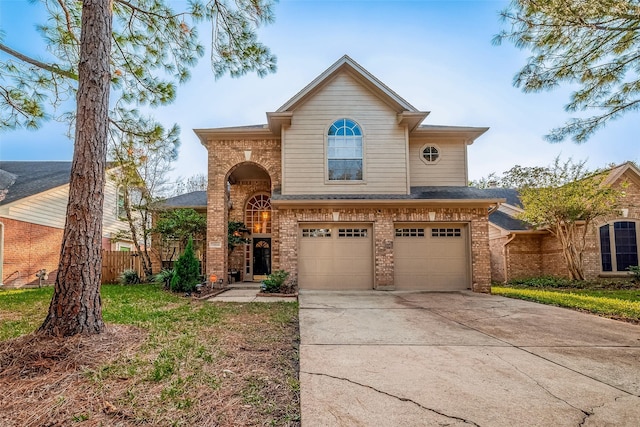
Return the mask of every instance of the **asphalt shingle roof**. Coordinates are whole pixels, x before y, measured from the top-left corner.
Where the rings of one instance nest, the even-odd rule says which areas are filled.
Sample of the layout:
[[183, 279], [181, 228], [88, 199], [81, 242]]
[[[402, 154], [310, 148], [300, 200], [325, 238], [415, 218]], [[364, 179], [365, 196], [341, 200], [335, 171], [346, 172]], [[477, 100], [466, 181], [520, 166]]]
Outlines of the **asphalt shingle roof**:
[[493, 212], [489, 216], [489, 221], [493, 224], [506, 230], [511, 231], [520, 231], [531, 230], [531, 227], [527, 223], [512, 217], [506, 213], [498, 210]]
[[506, 199], [506, 203], [510, 205], [522, 208], [522, 204], [519, 198], [519, 194], [517, 189], [509, 188], [490, 188], [485, 190], [494, 195], [494, 197], [502, 198]]
[[[7, 204], [69, 183], [71, 167], [72, 162], [66, 161], [0, 161], [0, 190], [6, 183], [8, 191], [4, 199], [0, 204]], [[10, 179], [4, 179], [13, 175], [15, 181], [9, 185]]]
[[161, 206], [166, 208], [199, 207], [206, 208], [207, 204], [207, 191], [196, 191], [194, 192], [188, 193], [169, 198], [164, 201]]
[[282, 195], [276, 192], [272, 196], [272, 200], [466, 200], [476, 200], [497, 199], [501, 198], [485, 190], [472, 187], [460, 186], [422, 186], [418, 187], [411, 187], [411, 194], [323, 194], [301, 195]]

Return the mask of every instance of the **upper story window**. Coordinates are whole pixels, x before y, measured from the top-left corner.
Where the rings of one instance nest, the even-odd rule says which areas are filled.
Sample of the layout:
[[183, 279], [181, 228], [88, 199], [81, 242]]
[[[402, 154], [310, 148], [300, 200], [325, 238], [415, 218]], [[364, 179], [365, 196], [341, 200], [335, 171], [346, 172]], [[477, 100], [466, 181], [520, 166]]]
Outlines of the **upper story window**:
[[336, 121], [332, 124], [328, 132], [328, 142], [327, 161], [328, 179], [332, 181], [357, 181], [363, 179], [363, 141], [362, 132], [357, 123], [349, 119], [344, 118]]
[[626, 272], [628, 267], [638, 265], [639, 260], [638, 251], [639, 230], [635, 221], [617, 221], [612, 223], [603, 225], [599, 229], [601, 260], [602, 272]]
[[438, 146], [431, 144], [427, 144], [422, 147], [420, 151], [420, 156], [422, 161], [427, 164], [435, 164], [440, 160], [441, 154], [440, 148]]
[[124, 187], [120, 186], [117, 190], [116, 207], [116, 216], [118, 219], [122, 219], [127, 217], [125, 207], [125, 202], [126, 192]]

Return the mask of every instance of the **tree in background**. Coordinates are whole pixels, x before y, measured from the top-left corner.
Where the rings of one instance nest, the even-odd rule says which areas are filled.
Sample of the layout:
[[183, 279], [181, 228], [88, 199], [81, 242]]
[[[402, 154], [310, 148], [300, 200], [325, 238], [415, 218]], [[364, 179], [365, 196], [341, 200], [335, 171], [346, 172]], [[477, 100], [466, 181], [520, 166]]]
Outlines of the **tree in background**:
[[171, 196], [175, 196], [189, 193], [197, 191], [206, 191], [208, 184], [208, 179], [207, 175], [203, 174], [197, 174], [192, 176], [185, 179], [181, 177], [176, 181], [173, 191], [170, 192]]
[[[76, 112], [58, 115], [69, 120], [76, 132], [65, 229], [54, 293], [47, 317], [39, 330], [43, 334], [59, 336], [101, 333], [104, 329], [100, 300], [102, 220], [108, 133], [110, 127], [132, 136], [144, 135], [158, 126], [145, 126], [145, 120], [137, 115], [135, 107], [139, 105], [157, 106], [169, 103], [175, 99], [176, 85], [190, 78], [189, 70], [204, 53], [204, 47], [198, 43], [196, 24], [204, 20], [212, 22], [212, 68], [216, 78], [228, 72], [235, 77], [254, 71], [261, 75], [275, 70], [275, 57], [257, 40], [256, 27], [273, 19], [271, 0], [214, 0], [206, 3], [192, 0], [184, 11], [176, 12], [163, 0], [41, 0], [49, 15], [46, 25], [39, 26], [49, 57], [42, 60], [25, 55], [0, 42], [0, 129], [35, 128], [50, 115], [46, 105], [56, 106], [66, 99], [76, 98]], [[112, 105], [109, 100], [110, 91], [116, 97]]]
[[570, 135], [576, 143], [584, 142], [596, 131], [610, 121], [640, 108], [640, 2], [636, 0], [514, 0], [501, 14], [503, 20], [510, 27], [494, 37], [494, 43], [499, 44], [505, 40], [513, 42], [516, 47], [529, 50], [533, 54], [514, 78], [514, 86], [522, 88], [525, 93], [552, 89], [563, 83], [579, 86], [565, 107], [568, 112], [589, 111], [600, 111], [594, 116], [583, 118], [573, 118], [563, 126], [552, 130], [546, 138], [552, 142], [560, 142]]
[[516, 216], [536, 228], [548, 230], [558, 241], [561, 247], [564, 259], [572, 279], [584, 281], [584, 269], [583, 256], [586, 246], [586, 237], [591, 225], [596, 219], [616, 212], [621, 192], [604, 183], [608, 173], [603, 170], [589, 171], [585, 166], [585, 161], [575, 163], [570, 159], [562, 163], [557, 157], [552, 165], [544, 167], [527, 167], [515, 166], [497, 179], [498, 186], [518, 189], [523, 212]]
[[[161, 249], [162, 253], [170, 252], [168, 257], [170, 262], [177, 252], [181, 252], [186, 246], [187, 242], [191, 239], [202, 241], [205, 237], [207, 224], [205, 216], [200, 214], [194, 210], [189, 208], [159, 211], [155, 226], [152, 231], [159, 236]], [[177, 241], [179, 245], [172, 244]]]
[[153, 275], [153, 267], [151, 249], [152, 216], [159, 198], [167, 186], [167, 174], [171, 169], [171, 163], [177, 158], [179, 142], [178, 138], [179, 131], [176, 125], [167, 133], [160, 126], [153, 134], [157, 138], [129, 138], [126, 134], [111, 132], [110, 157], [118, 168], [109, 174], [109, 178], [117, 185], [122, 197], [124, 216], [123, 220], [127, 222], [127, 230], [123, 230], [118, 237], [132, 240], [140, 257], [145, 277], [150, 279]]

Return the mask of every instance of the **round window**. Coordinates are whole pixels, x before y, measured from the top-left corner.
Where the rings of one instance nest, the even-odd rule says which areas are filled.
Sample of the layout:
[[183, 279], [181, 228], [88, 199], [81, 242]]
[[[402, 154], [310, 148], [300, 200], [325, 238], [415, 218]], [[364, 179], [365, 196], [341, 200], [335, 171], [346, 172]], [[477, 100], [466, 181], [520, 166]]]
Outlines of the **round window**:
[[422, 151], [422, 158], [428, 162], [434, 162], [438, 160], [439, 156], [439, 152], [437, 148], [433, 146], [425, 146]]

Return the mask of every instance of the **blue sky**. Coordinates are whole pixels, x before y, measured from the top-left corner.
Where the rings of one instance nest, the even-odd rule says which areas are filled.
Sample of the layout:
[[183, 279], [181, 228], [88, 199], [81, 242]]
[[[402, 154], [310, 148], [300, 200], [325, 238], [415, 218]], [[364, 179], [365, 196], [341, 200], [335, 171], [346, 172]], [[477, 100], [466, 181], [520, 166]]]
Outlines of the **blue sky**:
[[[631, 160], [640, 162], [640, 114], [636, 112], [611, 123], [580, 146], [570, 141], [559, 144], [549, 144], [542, 138], [549, 130], [564, 123], [570, 117], [563, 109], [572, 88], [565, 86], [551, 92], [526, 95], [512, 85], [513, 76], [525, 62], [528, 52], [518, 50], [508, 44], [493, 46], [490, 39], [501, 29], [498, 13], [509, 2], [484, 0], [456, 1], [396, 1], [281, 0], [275, 7], [276, 22], [260, 30], [260, 38], [278, 56], [278, 72], [261, 79], [252, 75], [236, 79], [226, 77], [216, 80], [212, 76], [207, 53], [193, 71], [192, 80], [180, 87], [175, 104], [153, 110], [152, 114], [169, 128], [175, 122], [182, 128], [179, 160], [175, 164], [172, 179], [206, 172], [206, 152], [191, 129], [266, 123], [265, 111], [274, 111], [344, 54], [350, 56], [418, 109], [432, 112], [423, 123], [428, 124], [490, 127], [489, 131], [469, 147], [469, 176], [473, 180], [494, 172], [502, 172], [517, 164], [528, 166], [549, 164], [557, 155], [586, 161], [593, 168]], [[73, 144], [65, 135], [66, 126], [53, 122], [36, 131], [11, 131], [0, 134], [0, 160], [71, 160]], [[41, 52], [42, 44], [33, 25], [41, 16], [41, 7], [22, 0], [0, 0], [0, 26], [5, 32], [5, 43], [29, 53]], [[209, 28], [202, 28], [200, 32], [203, 44], [208, 45]], [[173, 1], [177, 9], [183, 1]]]

